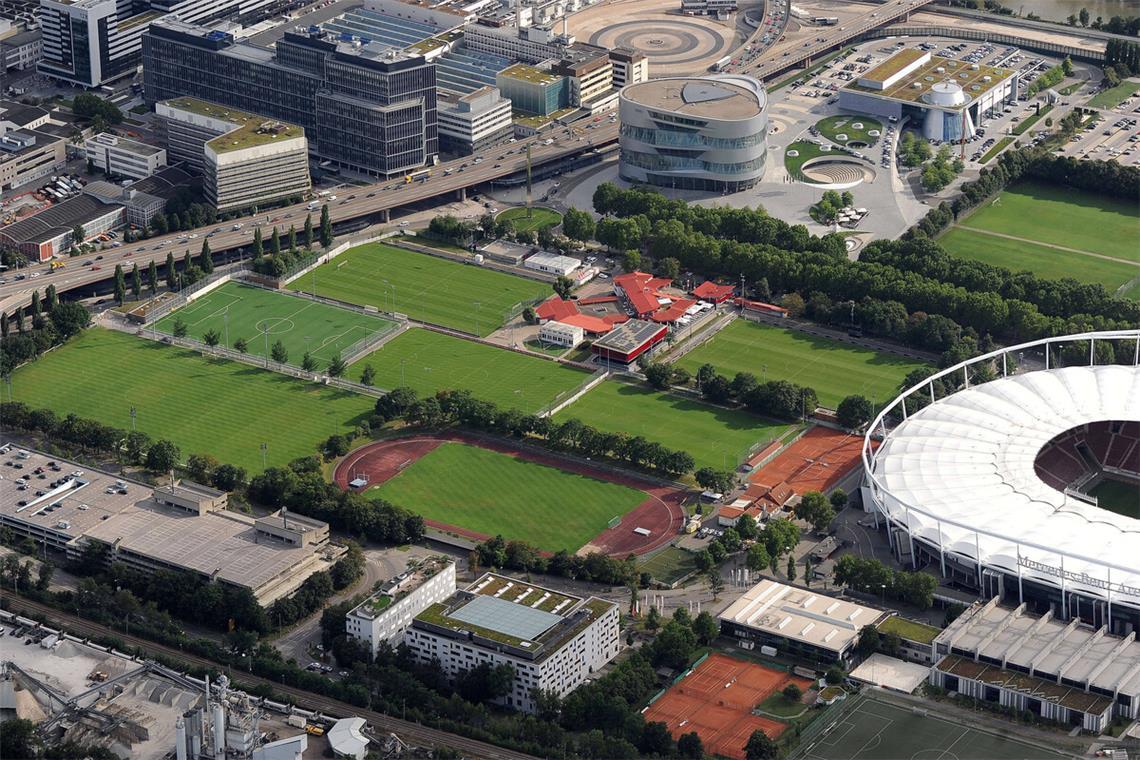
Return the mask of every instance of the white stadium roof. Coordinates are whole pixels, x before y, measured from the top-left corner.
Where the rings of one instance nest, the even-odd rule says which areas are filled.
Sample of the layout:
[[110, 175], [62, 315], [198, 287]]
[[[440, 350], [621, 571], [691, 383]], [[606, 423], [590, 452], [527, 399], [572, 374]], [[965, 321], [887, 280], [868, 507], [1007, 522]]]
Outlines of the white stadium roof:
[[1038, 477], [1033, 465], [1041, 449], [1058, 435], [1087, 423], [1101, 421], [1140, 421], [1140, 367], [1111, 365], [1037, 371], [1000, 379], [957, 392], [911, 415], [889, 433], [873, 459], [872, 472], [880, 487], [881, 507], [900, 523], [909, 526], [912, 536], [971, 559], [980, 553], [983, 563], [1017, 574], [1020, 563], [1023, 575], [1057, 583], [1058, 577], [1026, 567], [1024, 559], [1064, 571], [1066, 586], [1105, 596], [1099, 583], [1081, 583], [1081, 573], [1111, 584], [1118, 599], [1120, 585], [1140, 589], [1140, 520], [1100, 509], [1052, 488]]

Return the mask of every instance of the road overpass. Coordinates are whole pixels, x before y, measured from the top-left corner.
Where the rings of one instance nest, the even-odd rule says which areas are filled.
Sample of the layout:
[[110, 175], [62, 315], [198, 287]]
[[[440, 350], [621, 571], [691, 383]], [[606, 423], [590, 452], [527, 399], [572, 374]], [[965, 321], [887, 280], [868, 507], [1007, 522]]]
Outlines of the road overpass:
[[[803, 66], [810, 66], [813, 60], [881, 26], [905, 19], [914, 11], [933, 0], [889, 0], [874, 9], [837, 27], [821, 27], [811, 41], [789, 40], [770, 49], [765, 55], [765, 60], [740, 71], [762, 80], [767, 80], [784, 72]], [[814, 27], [804, 27], [810, 33], [817, 31]]]
[[[618, 135], [618, 124], [607, 118], [574, 126], [572, 135], [564, 128], [486, 151], [479, 156], [466, 157], [434, 166], [428, 180], [409, 183], [402, 177], [336, 191], [337, 200], [328, 203], [333, 224], [362, 220], [384, 223], [388, 221], [392, 210], [450, 195], [461, 197], [470, 189], [526, 171], [526, 147], [531, 146], [531, 167], [543, 167], [615, 143]], [[25, 279], [14, 281], [15, 272], [6, 273], [7, 284], [0, 285], [0, 310], [11, 315], [18, 305], [29, 305], [32, 291], [43, 293], [48, 284], [54, 284], [58, 294], [111, 279], [116, 263], [127, 269], [136, 263], [144, 270], [152, 260], [162, 266], [171, 251], [180, 259], [187, 250], [196, 256], [207, 234], [211, 250], [216, 253], [251, 245], [255, 229], [260, 227], [266, 239], [274, 226], [286, 233], [292, 224], [300, 231], [308, 212], [306, 203], [276, 209], [236, 221], [223, 222], [151, 238], [78, 258], [67, 259], [65, 267], [52, 272], [46, 263], [20, 269]], [[92, 266], [81, 266], [80, 261], [93, 260]]]

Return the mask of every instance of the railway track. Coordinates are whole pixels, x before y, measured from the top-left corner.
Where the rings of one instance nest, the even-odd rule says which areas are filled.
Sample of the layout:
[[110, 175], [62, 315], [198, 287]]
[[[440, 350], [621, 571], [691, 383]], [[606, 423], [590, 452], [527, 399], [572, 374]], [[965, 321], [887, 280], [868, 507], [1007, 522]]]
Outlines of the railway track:
[[[317, 711], [330, 716], [358, 716], [364, 718], [376, 732], [394, 733], [414, 744], [447, 747], [464, 753], [468, 756], [496, 760], [533, 760], [532, 756], [358, 707], [241, 671], [234, 671], [227, 667], [226, 672], [235, 682], [268, 687], [278, 694], [287, 696], [295, 706]], [[41, 616], [74, 635], [90, 637], [113, 637], [149, 653], [162, 655], [195, 666], [218, 669], [223, 667], [217, 662], [164, 645], [130, 635], [58, 610], [54, 608], [9, 594], [5, 594], [6, 607], [10, 612]]]

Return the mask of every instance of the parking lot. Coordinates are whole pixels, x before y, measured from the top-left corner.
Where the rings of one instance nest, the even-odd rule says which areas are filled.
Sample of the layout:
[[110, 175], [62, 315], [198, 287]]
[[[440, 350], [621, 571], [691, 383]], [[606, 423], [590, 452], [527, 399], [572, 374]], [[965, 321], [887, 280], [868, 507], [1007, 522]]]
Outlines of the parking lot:
[[1060, 154], [1085, 160], [1114, 160], [1124, 165], [1140, 166], [1140, 97], [1132, 96], [1112, 110], [1104, 110], [1067, 144], [1060, 150]]

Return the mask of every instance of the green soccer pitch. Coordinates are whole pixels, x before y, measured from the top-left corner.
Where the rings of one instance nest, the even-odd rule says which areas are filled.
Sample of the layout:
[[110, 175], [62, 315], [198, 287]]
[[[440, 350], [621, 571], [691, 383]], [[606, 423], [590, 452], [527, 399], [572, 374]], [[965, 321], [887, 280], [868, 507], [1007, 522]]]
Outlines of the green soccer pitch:
[[796, 760], [981, 760], [1060, 760], [1066, 756], [1043, 747], [1026, 743], [1009, 736], [999, 736], [975, 729], [959, 720], [946, 720], [936, 716], [938, 703], [931, 703], [920, 712], [870, 697], [849, 697], [829, 712], [842, 715], [837, 719], [826, 713], [805, 731], [799, 749], [791, 755]]
[[173, 334], [175, 324], [179, 319], [186, 325], [189, 337], [202, 340], [206, 332], [214, 329], [229, 348], [240, 338], [247, 342], [249, 354], [265, 358], [267, 342], [270, 347], [279, 340], [285, 345], [291, 364], [298, 365], [307, 350], [321, 367], [360, 340], [395, 329], [396, 324], [390, 320], [329, 305], [297, 296], [234, 282], [230, 282], [161, 318], [155, 327], [161, 332]]
[[897, 395], [900, 384], [909, 372], [924, 365], [917, 361], [805, 333], [737, 319], [719, 332], [710, 340], [684, 355], [676, 364], [695, 375], [701, 364], [712, 364], [720, 374], [730, 379], [739, 372], [751, 372], [759, 381], [785, 380], [814, 388], [822, 405], [834, 409], [845, 396], [858, 393], [877, 403], [884, 403]]
[[575, 551], [603, 531], [612, 517], [629, 512], [648, 498], [643, 491], [579, 475], [541, 464], [520, 460], [502, 453], [460, 443], [446, 442], [411, 464], [393, 478], [368, 491], [368, 495], [408, 509], [428, 519], [493, 536], [502, 533], [506, 538], [522, 540], [548, 551]]
[[607, 380], [589, 391], [583, 397], [555, 415], [559, 421], [575, 418], [602, 431], [640, 436], [674, 450], [687, 451], [695, 460], [695, 469], [707, 466], [717, 470], [732, 470], [747, 457], [753, 447], [782, 436], [792, 426], [768, 421], [746, 412], [718, 407], [672, 394], [614, 380]]
[[12, 398], [34, 408], [48, 408], [60, 415], [75, 414], [126, 430], [131, 430], [130, 409], [136, 409], [136, 428], [156, 439], [168, 439], [180, 448], [184, 460], [189, 454], [210, 453], [222, 462], [244, 467], [252, 475], [262, 470], [261, 443], [267, 443], [266, 464], [283, 465], [296, 458], [315, 454], [318, 443], [334, 433], [346, 433], [370, 415], [376, 399], [297, 380], [236, 362], [204, 358], [199, 354], [113, 331], [93, 327], [66, 344], [17, 370], [12, 377]]
[[389, 389], [403, 385], [413, 388], [422, 397], [429, 396], [440, 390], [470, 390], [475, 398], [492, 402], [501, 407], [536, 413], [560, 396], [571, 392], [589, 378], [588, 373], [563, 364], [424, 329], [412, 328], [392, 339], [376, 351], [358, 361], [349, 377], [355, 381], [359, 369], [366, 365], [372, 366], [376, 373], [375, 385]]
[[294, 290], [315, 291], [319, 295], [354, 304], [374, 306], [382, 310], [406, 314], [411, 318], [484, 336], [498, 328], [517, 304], [536, 300], [552, 293], [549, 285], [493, 270], [378, 243], [370, 243], [349, 250], [313, 271], [293, 281], [288, 287]]

